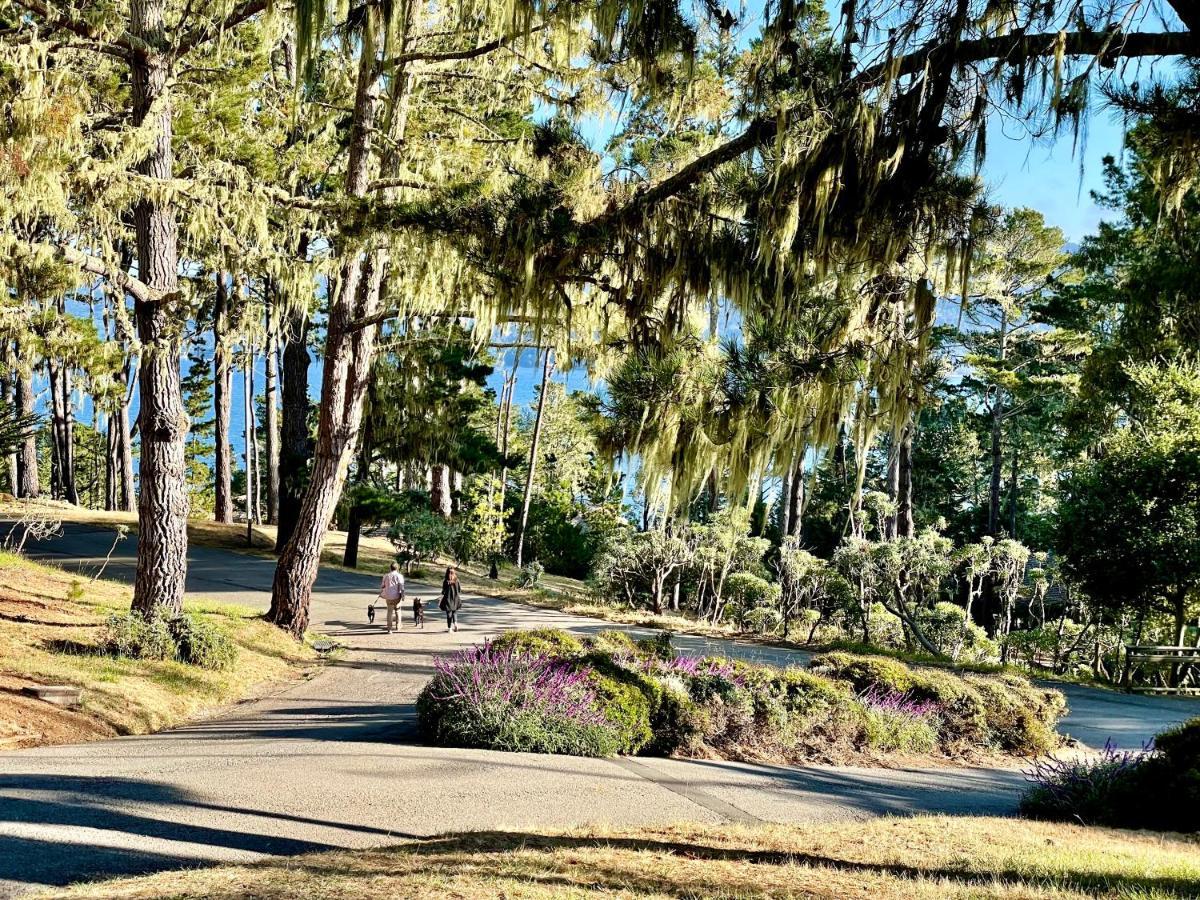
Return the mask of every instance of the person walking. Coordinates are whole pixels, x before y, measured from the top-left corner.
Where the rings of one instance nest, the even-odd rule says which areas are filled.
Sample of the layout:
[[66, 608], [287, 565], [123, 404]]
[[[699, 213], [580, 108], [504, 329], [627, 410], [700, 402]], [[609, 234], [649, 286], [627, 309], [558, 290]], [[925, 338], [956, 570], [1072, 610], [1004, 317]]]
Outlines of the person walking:
[[461, 589], [458, 577], [454, 567], [448, 567], [443, 581], [441, 599], [438, 607], [446, 613], [447, 631], [458, 631], [457, 618], [458, 612], [461, 608]]
[[392, 562], [389, 570], [383, 577], [381, 584], [379, 595], [386, 603], [387, 615], [387, 630], [389, 634], [400, 628], [400, 620], [398, 607], [405, 593], [404, 579], [397, 562]]

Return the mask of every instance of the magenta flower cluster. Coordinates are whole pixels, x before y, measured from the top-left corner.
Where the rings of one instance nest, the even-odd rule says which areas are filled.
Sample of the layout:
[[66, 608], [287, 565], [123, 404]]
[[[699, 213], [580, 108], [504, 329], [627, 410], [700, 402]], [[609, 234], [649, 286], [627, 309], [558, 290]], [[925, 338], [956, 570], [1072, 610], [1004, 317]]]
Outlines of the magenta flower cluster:
[[859, 700], [870, 709], [886, 713], [917, 719], [922, 719], [937, 712], [939, 707], [935, 701], [914, 699], [910, 693], [883, 689], [878, 686], [873, 686], [859, 695]]
[[460, 699], [476, 708], [498, 702], [515, 708], [536, 711], [547, 716], [560, 716], [584, 725], [607, 725], [589, 680], [591, 669], [543, 655], [496, 648], [490, 642], [435, 659], [437, 694], [439, 700]]

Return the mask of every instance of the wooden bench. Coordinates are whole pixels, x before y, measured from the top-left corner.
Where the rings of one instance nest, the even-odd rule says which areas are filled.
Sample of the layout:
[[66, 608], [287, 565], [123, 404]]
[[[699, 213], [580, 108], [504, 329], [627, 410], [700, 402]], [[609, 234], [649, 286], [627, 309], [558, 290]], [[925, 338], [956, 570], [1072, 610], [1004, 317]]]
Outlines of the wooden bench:
[[1125, 684], [1129, 685], [1137, 671], [1147, 666], [1169, 667], [1177, 673], [1174, 685], [1149, 683], [1130, 687], [1133, 692], [1147, 694], [1172, 695], [1200, 695], [1200, 647], [1149, 645], [1127, 645], [1126, 650], [1126, 663]]

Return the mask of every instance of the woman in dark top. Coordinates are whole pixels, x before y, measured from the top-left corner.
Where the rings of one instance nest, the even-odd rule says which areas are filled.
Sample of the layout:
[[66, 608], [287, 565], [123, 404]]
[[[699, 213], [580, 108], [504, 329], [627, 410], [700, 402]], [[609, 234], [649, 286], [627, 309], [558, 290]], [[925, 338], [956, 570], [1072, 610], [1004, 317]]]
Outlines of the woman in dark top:
[[456, 571], [453, 567], [449, 567], [446, 571], [442, 587], [442, 593], [439, 608], [445, 612], [447, 623], [447, 631], [458, 631], [457, 614], [461, 607], [460, 585]]

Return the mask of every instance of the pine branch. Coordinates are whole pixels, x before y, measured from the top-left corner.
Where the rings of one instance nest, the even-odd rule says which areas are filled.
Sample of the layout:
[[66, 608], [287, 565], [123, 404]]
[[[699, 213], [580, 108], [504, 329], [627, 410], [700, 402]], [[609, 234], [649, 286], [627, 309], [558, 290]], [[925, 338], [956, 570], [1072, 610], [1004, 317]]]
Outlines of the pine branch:
[[94, 42], [100, 47], [108, 47], [104, 52], [130, 57], [148, 57], [153, 49], [149, 44], [126, 31], [109, 40], [99, 29], [84, 21], [51, 8], [50, 4], [37, 0], [15, 0], [18, 4], [42, 19], [46, 25], [54, 29], [65, 30]]
[[36, 243], [29, 245], [31, 252], [48, 252], [86, 273], [102, 277], [131, 296], [137, 301], [144, 303], [161, 303], [175, 298], [179, 292], [169, 294], [152, 288], [143, 282], [104, 260], [65, 244]]
[[[673, 174], [639, 191], [623, 205], [609, 210], [584, 224], [581, 229], [587, 235], [601, 236], [612, 228], [636, 222], [646, 210], [692, 186], [712, 171], [775, 137], [781, 124], [793, 110], [787, 108], [779, 113], [752, 120], [743, 132], [695, 159]], [[1103, 55], [1106, 60], [1152, 56], [1200, 56], [1200, 36], [1189, 32], [1140, 33], [1123, 34], [1100, 32], [1072, 32], [1065, 36], [1065, 56]], [[958, 65], [995, 59], [1012, 63], [1027, 58], [1053, 54], [1060, 38], [1058, 34], [1012, 35], [961, 41], [953, 60]], [[876, 86], [894, 66], [895, 77], [922, 72], [930, 57], [946, 45], [939, 43], [891, 61], [876, 64], [846, 82], [847, 93], [858, 93]]]
[[213, 39], [225, 31], [233, 28], [257, 14], [266, 10], [271, 4], [270, 0], [246, 0], [233, 9], [226, 18], [218, 22], [211, 22], [187, 32], [175, 43], [175, 55], [179, 58], [197, 47]]
[[400, 54], [383, 63], [385, 68], [400, 66], [415, 62], [437, 63], [468, 60], [489, 54], [520, 38], [527, 37], [544, 30], [548, 27], [544, 24], [527, 31], [518, 31], [470, 48], [450, 51], [428, 51], [416, 50]]

